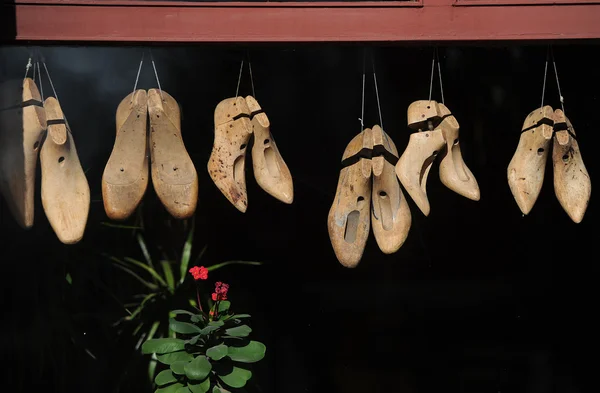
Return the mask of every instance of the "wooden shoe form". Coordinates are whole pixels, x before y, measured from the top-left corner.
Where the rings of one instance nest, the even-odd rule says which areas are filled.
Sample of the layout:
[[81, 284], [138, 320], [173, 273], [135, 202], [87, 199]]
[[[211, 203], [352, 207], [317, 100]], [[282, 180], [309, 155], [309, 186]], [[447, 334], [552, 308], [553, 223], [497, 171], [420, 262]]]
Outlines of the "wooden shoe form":
[[479, 201], [480, 197], [480, 190], [477, 182], [474, 176], [463, 160], [460, 148], [459, 135], [459, 124], [448, 108], [444, 104], [440, 103], [438, 105], [443, 119], [438, 126], [442, 131], [443, 136], [446, 143], [446, 148], [441, 155], [439, 174], [441, 182], [447, 187], [458, 194], [475, 201]]
[[573, 126], [565, 116], [562, 110], [558, 109], [554, 113], [554, 130], [553, 157], [554, 185], [555, 193], [561, 205], [572, 220], [576, 223], [580, 223], [584, 217], [591, 195], [591, 181], [586, 168], [583, 162]]
[[[48, 97], [43, 104], [48, 116], [48, 134], [40, 153], [41, 175], [41, 196], [43, 208], [50, 223], [59, 240], [66, 244], [76, 243], [83, 237], [90, 207], [90, 189], [85, 175], [80, 163], [71, 133], [64, 124], [58, 124], [54, 122], [64, 120], [63, 113], [57, 100], [53, 97]], [[63, 136], [67, 137], [62, 144]]]
[[23, 80], [14, 80], [5, 82], [0, 88], [0, 189], [13, 216], [20, 226], [26, 229], [32, 227], [34, 222], [34, 201], [36, 168], [39, 151], [46, 126], [46, 116], [38, 88], [30, 77]]
[[328, 215], [328, 231], [333, 248], [337, 258], [342, 265], [349, 268], [356, 267], [361, 260], [368, 237], [370, 228], [371, 170], [371, 159], [357, 156], [363, 148], [372, 149], [373, 145], [371, 130], [367, 128], [352, 139], [345, 149], [342, 160], [352, 159], [347, 165], [341, 169], [335, 197]]
[[267, 116], [264, 112], [256, 113], [262, 109], [255, 98], [251, 96], [246, 96], [246, 102], [251, 113], [251, 118], [254, 136], [254, 144], [252, 150], [252, 156], [253, 170], [255, 178], [260, 187], [272, 196], [285, 203], [290, 204], [293, 202], [293, 183], [291, 174], [279, 151], [270, 131], [270, 123]]
[[105, 211], [109, 218], [115, 220], [124, 220], [131, 216], [141, 201], [148, 184], [147, 122], [148, 112], [147, 94], [145, 90], [138, 90], [123, 99], [117, 108], [116, 117], [116, 137], [112, 152], [104, 171], [102, 179], [102, 192]]
[[546, 162], [553, 133], [554, 115], [553, 109], [548, 105], [533, 111], [525, 119], [517, 148], [509, 164], [507, 171], [508, 182], [512, 193], [522, 213], [526, 215], [531, 211], [540, 193], [544, 178]]
[[185, 219], [191, 217], [196, 210], [198, 197], [198, 178], [196, 170], [183, 142], [181, 132], [181, 117], [179, 105], [175, 99], [163, 90], [152, 89], [148, 90], [148, 112], [150, 120], [150, 137], [149, 135], [152, 180], [154, 188], [160, 200], [170, 214], [177, 219]]
[[215, 184], [230, 202], [241, 212], [245, 212], [248, 204], [245, 175], [245, 156], [249, 139], [252, 134], [252, 123], [250, 119], [250, 112], [246, 100], [242, 97], [224, 99], [217, 106], [214, 113], [215, 133], [213, 147], [207, 167], [209, 173]]
[[407, 146], [396, 166], [396, 173], [403, 186], [424, 215], [428, 216], [430, 212], [430, 206], [426, 191], [427, 178], [434, 160], [445, 144], [444, 138], [441, 129], [434, 129], [441, 119], [436, 101], [415, 101], [409, 107], [407, 113], [410, 128], [420, 130], [411, 135]]
[[[371, 158], [373, 170], [371, 223], [376, 241], [382, 252], [389, 254], [396, 252], [404, 243], [408, 235], [412, 221], [409, 205], [402, 192], [395, 171], [395, 166], [382, 155], [377, 155]], [[382, 146], [390, 153], [398, 158], [398, 152], [394, 143], [389, 136], [376, 124], [372, 129], [373, 146]]]

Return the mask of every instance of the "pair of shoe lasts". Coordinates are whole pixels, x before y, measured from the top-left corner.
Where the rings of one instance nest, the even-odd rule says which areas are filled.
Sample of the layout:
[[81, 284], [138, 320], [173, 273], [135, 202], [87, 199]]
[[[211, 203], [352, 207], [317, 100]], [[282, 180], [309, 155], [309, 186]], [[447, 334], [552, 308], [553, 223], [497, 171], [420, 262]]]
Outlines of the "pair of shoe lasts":
[[[90, 201], [90, 189], [85, 175], [80, 163], [72, 136], [59, 103], [54, 97], [49, 97], [42, 103], [38, 88], [31, 78], [7, 82], [0, 87], [0, 114], [0, 188], [16, 221], [24, 228], [30, 228], [34, 222], [34, 199], [35, 177], [38, 151], [40, 155], [41, 173], [41, 197], [44, 210], [50, 224], [60, 241], [66, 244], [76, 243], [83, 237], [88, 217]], [[43, 141], [46, 129], [48, 133]]]
[[[135, 211], [145, 193], [148, 183], [148, 144], [150, 150], [152, 182], [158, 197], [169, 213], [176, 218], [183, 219], [191, 217], [196, 210], [198, 195], [198, 179], [196, 170], [183, 142], [181, 134], [181, 117], [180, 108], [176, 100], [165, 91], [150, 89], [149, 91], [137, 90], [123, 99], [117, 108], [116, 117], [116, 137], [113, 149], [104, 171], [102, 179], [102, 191], [105, 210], [108, 217], [114, 220], [125, 220]], [[150, 132], [148, 137], [147, 126], [148, 117], [150, 121]]]
[[398, 182], [394, 168], [398, 155], [394, 141], [376, 124], [372, 129], [367, 128], [351, 140], [345, 150], [335, 198], [328, 215], [328, 230], [334, 251], [341, 264], [350, 268], [356, 267], [363, 255], [371, 224], [376, 241], [382, 252], [389, 254], [396, 252], [406, 240], [412, 221], [410, 209]]
[[441, 153], [439, 172], [441, 182], [447, 187], [458, 194], [475, 201], [480, 200], [480, 192], [478, 184], [474, 176], [463, 160], [460, 148], [459, 137], [459, 125], [456, 119], [444, 104], [428, 100], [420, 100], [412, 103], [407, 110], [408, 126], [413, 129], [419, 131], [410, 135], [408, 144], [396, 166], [396, 174], [408, 193], [425, 216], [430, 214], [430, 205], [426, 191], [426, 184], [429, 173], [435, 159]]
[[591, 183], [589, 175], [583, 162], [573, 126], [560, 109], [553, 110], [549, 105], [531, 112], [525, 120], [517, 149], [508, 167], [507, 173], [510, 189], [522, 213], [526, 215], [531, 211], [539, 195], [543, 184], [546, 162], [550, 146], [550, 142], [554, 137], [552, 154], [554, 177], [554, 187], [556, 196], [563, 208], [574, 222], [578, 223], [582, 221], [588, 205], [591, 193]]
[[289, 204], [293, 203], [293, 183], [291, 174], [279, 151], [270, 131], [270, 121], [253, 96], [229, 98], [222, 101], [217, 105], [214, 113], [215, 133], [213, 147], [207, 167], [208, 171], [216, 186], [235, 207], [242, 212], [246, 211], [248, 204], [245, 175], [245, 158], [250, 137], [254, 134], [254, 142], [252, 150], [252, 159], [254, 175], [259, 186], [269, 194], [282, 202]]

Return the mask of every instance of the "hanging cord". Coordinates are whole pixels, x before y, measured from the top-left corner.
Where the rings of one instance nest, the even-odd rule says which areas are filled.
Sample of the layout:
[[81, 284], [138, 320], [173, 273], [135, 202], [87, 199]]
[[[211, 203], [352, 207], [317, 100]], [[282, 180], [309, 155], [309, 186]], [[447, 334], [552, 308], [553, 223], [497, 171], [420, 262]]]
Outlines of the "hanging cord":
[[433, 85], [435, 66], [437, 61], [437, 66], [438, 70], [440, 86], [440, 91], [442, 104], [445, 104], [441, 71], [438, 49], [439, 48], [435, 47], [433, 52], [432, 61], [431, 74], [430, 78], [429, 99], [427, 100], [432, 101], [432, 95]]
[[37, 73], [39, 81], [40, 94], [41, 96], [42, 102], [43, 102], [45, 98], [44, 97], [43, 86], [42, 75], [39, 63], [39, 61], [35, 64], [37, 67]]
[[[35, 84], [36, 82], [36, 73], [37, 69], [36, 64], [38, 63], [33, 63], [33, 69], [32, 80], [33, 80]], [[25, 76], [26, 78], [27, 76], [27, 71]]]
[[251, 84], [252, 94], [255, 99], [256, 99], [256, 96], [254, 84], [252, 69], [250, 58], [250, 56], [248, 52], [246, 52], [246, 56], [247, 56], [249, 72]]
[[544, 105], [545, 92], [546, 88], [547, 74], [548, 64], [550, 52], [550, 45], [548, 45], [544, 71], [543, 86], [541, 102], [540, 110], [542, 111], [542, 109]]
[[385, 130], [382, 119], [382, 113], [380, 104], [380, 100], [376, 75], [374, 58], [371, 52], [371, 61], [372, 69], [374, 84], [376, 95], [378, 110], [380, 123], [380, 127], [384, 130]]
[[364, 128], [364, 120], [365, 98], [365, 78], [366, 80], [365, 73], [365, 58], [366, 56], [365, 51], [363, 51], [362, 76], [362, 86], [361, 107], [361, 117], [358, 119], [360, 122], [361, 127], [360, 132], [362, 132]]
[[[32, 59], [30, 56], [26, 65], [26, 70], [25, 75], [23, 79], [26, 79], [30, 69], [32, 66]], [[35, 76], [35, 67], [34, 69], [34, 78]]]
[[51, 78], [47, 67], [45, 62], [43, 61], [42, 60], [42, 65], [44, 66], [47, 77], [51, 87], [54, 95], [57, 100], [57, 101], [61, 102], [60, 101], [55, 89]]
[[[239, 95], [239, 90], [240, 88], [243, 71], [244, 65], [244, 60], [242, 60], [240, 66], [235, 96], [237, 98]], [[251, 84], [252, 94], [255, 99], [256, 97], [253, 76], [251, 64], [248, 53], [247, 55], [248, 61], [248, 66]]]
[[[55, 89], [47, 67], [45, 61], [42, 60], [42, 65], [43, 65], [49, 82], [53, 92], [54, 96], [59, 103], [60, 105], [60, 101]], [[63, 119], [64, 117], [66, 127], [69, 132], [72, 132], [66, 116], [63, 110]], [[39, 62], [38, 64], [38, 72], [39, 70]], [[41, 75], [41, 70], [40, 73]], [[41, 81], [41, 77], [40, 80]]]
[[235, 96], [237, 98], [239, 95], [239, 91], [241, 80], [243, 68], [244, 62], [244, 60], [241, 61], [241, 62], [238, 79]]
[[161, 96], [161, 98], [164, 102], [164, 98], [163, 93], [160, 83], [160, 82], [155, 64], [152, 53], [152, 51], [150, 48], [150, 53], [151, 61], [153, 68], [159, 91]]
[[561, 91], [558, 75], [557, 70], [557, 68], [552, 48], [550, 45], [550, 53], [552, 60], [555, 75], [556, 79], [557, 87], [559, 95], [559, 97], [563, 114], [565, 114], [564, 102], [564, 98]]
[[138, 85], [139, 78], [141, 71], [144, 59], [144, 52], [142, 52], [142, 56], [140, 62], [137, 74], [134, 85], [132, 95], [132, 101], [133, 99], [133, 95], [135, 92], [137, 88], [137, 83]]
[[541, 104], [541, 108], [543, 108], [544, 104], [547, 76], [548, 64], [551, 58], [553, 67], [556, 80], [558, 93], [561, 106], [563, 113], [565, 113], [564, 100], [560, 86], [557, 70], [556, 62], [554, 56], [552, 46], [548, 44], [547, 54], [545, 63], [544, 74], [543, 86]]
[[442, 77], [440, 64], [438, 48], [436, 46], [435, 50], [437, 61], [438, 72], [439, 76], [440, 86], [440, 95], [441, 93], [442, 104], [446, 105], [445, 104], [444, 93], [443, 88]]

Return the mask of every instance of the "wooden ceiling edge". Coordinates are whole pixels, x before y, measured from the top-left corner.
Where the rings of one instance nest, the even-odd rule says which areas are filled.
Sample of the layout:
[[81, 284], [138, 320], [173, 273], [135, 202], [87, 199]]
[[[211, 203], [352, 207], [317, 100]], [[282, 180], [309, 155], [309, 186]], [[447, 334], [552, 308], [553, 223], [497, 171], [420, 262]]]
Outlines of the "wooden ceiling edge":
[[596, 16], [600, 14], [600, 3], [568, 3], [578, 0], [564, 0], [564, 4], [546, 5], [537, 0], [525, 1], [508, 5], [485, 4], [486, 0], [482, 0], [482, 5], [472, 4], [480, 0], [469, 0], [468, 6], [460, 6], [461, 0], [426, 0], [413, 6], [399, 6], [394, 2], [384, 6], [366, 6], [362, 3], [338, 3], [334, 6], [323, 6], [316, 3], [295, 7], [285, 3], [276, 4], [252, 3], [242, 6], [222, 5], [218, 4], [188, 7], [161, 2], [161, 6], [135, 1], [122, 5], [123, 1], [67, 0], [58, 1], [18, 0], [14, 5], [2, 5], [1, 37], [4, 42], [85, 42], [174, 43], [213, 42], [217, 43], [284, 42], [367, 42], [520, 41], [600, 39], [600, 26]]

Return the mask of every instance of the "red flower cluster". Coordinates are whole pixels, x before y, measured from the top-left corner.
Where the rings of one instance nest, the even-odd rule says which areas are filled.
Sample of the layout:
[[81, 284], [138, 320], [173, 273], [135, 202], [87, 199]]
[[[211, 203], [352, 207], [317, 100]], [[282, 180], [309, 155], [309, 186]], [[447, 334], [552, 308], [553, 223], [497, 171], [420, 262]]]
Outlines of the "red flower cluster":
[[229, 287], [229, 285], [225, 283], [220, 282], [216, 282], [215, 285], [215, 291], [212, 295], [212, 300], [214, 301], [218, 301], [227, 300], [227, 294]]
[[197, 267], [199, 266], [196, 266], [189, 269], [189, 273], [191, 273], [195, 281], [202, 280], [206, 280], [208, 277], [208, 270], [203, 266]]

